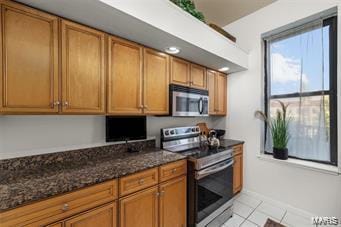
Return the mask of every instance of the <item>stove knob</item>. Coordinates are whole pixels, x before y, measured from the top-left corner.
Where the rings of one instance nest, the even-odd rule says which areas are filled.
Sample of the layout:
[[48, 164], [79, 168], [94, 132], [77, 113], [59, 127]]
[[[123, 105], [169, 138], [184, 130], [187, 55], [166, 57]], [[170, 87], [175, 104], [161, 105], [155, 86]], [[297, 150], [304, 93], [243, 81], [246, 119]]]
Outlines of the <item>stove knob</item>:
[[166, 130], [165, 133], [166, 136], [169, 136], [169, 130]]
[[197, 129], [193, 128], [191, 130], [192, 132], [196, 132], [194, 131]]
[[176, 134], [175, 133], [175, 130], [171, 130], [170, 133], [172, 135]]
[[199, 132], [200, 130], [198, 126], [195, 130], [197, 131], [195, 132]]

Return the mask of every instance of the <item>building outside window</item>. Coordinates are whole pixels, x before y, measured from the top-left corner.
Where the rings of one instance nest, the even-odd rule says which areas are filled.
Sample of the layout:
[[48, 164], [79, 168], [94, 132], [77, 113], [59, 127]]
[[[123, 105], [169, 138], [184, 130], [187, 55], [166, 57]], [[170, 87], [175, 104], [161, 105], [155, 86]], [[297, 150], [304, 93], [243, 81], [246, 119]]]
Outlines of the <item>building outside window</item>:
[[[268, 116], [274, 116], [280, 105], [276, 100], [279, 100], [289, 104], [288, 111], [291, 120], [289, 129], [290, 135], [290, 140], [288, 145], [289, 157], [324, 163], [337, 165], [337, 17], [333, 14], [309, 21], [278, 32], [273, 32], [269, 35], [264, 35], [265, 89], [265, 111]], [[265, 153], [272, 153], [271, 134], [265, 129]]]

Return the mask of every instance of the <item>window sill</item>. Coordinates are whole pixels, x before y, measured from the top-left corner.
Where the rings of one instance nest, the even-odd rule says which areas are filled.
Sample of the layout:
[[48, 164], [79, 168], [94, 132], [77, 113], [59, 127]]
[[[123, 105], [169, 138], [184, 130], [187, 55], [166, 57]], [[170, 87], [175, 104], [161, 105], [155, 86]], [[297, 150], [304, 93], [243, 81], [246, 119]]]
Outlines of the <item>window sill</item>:
[[340, 169], [336, 166], [318, 163], [307, 161], [289, 158], [288, 160], [281, 160], [273, 158], [272, 155], [268, 154], [263, 154], [263, 153], [258, 155], [258, 158], [262, 160], [274, 162], [286, 165], [290, 165], [298, 167], [324, 173], [333, 175], [337, 175], [341, 174], [341, 169]]

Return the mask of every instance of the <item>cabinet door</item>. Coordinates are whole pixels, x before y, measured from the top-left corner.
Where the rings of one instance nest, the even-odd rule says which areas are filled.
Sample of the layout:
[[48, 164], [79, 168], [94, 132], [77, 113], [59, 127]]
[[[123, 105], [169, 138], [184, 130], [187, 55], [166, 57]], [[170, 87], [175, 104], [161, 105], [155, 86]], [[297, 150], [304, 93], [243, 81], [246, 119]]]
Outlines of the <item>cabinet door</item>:
[[217, 74], [216, 72], [211, 70], [207, 70], [207, 79], [209, 95], [209, 113], [210, 115], [214, 115], [216, 111], [216, 74]]
[[241, 191], [242, 187], [243, 179], [243, 155], [241, 154], [234, 156], [233, 176], [233, 193], [237, 193], [237, 192]]
[[1, 11], [2, 16], [1, 20], [2, 30], [2, 63], [0, 68], [3, 67], [2, 74], [0, 80], [0, 91], [1, 95], [0, 102], [0, 111], [6, 112], [29, 113], [41, 113], [58, 112], [58, 18], [36, 10], [7, 1], [2, 4]]
[[184, 176], [174, 179], [176, 180], [169, 181], [160, 185], [160, 227], [186, 227], [186, 200], [187, 202], [186, 195], [186, 176]]
[[216, 114], [219, 115], [226, 115], [226, 104], [227, 88], [226, 90], [227, 82], [227, 77], [225, 74], [219, 73], [218, 73], [216, 77]]
[[120, 200], [120, 227], [158, 227], [158, 189], [155, 185], [155, 187], [142, 191]]
[[66, 113], [91, 113], [95, 114], [100, 113], [104, 113], [105, 108], [104, 71], [104, 33], [98, 31], [78, 24], [63, 20], [61, 26], [62, 32], [62, 111]]
[[164, 115], [169, 113], [169, 56], [163, 53], [159, 52], [149, 49], [144, 49], [144, 112], [147, 114], [160, 115]]
[[111, 227], [116, 227], [117, 225], [117, 207], [116, 202], [97, 208], [81, 214], [65, 221], [65, 227], [92, 227], [96, 226]]
[[200, 89], [207, 89], [206, 69], [207, 68], [198, 65], [192, 64], [191, 65], [191, 87], [192, 87]]
[[186, 86], [190, 86], [190, 63], [186, 61], [173, 57], [171, 57], [171, 83]]
[[45, 226], [48, 227], [63, 227], [63, 222], [57, 222], [59, 223], [55, 223]]
[[109, 37], [109, 57], [108, 62], [109, 62], [108, 85], [108, 114], [142, 114], [143, 110], [142, 99], [142, 85], [143, 75], [142, 68], [143, 64], [142, 53], [143, 55], [142, 47], [134, 43], [122, 40], [114, 37]]

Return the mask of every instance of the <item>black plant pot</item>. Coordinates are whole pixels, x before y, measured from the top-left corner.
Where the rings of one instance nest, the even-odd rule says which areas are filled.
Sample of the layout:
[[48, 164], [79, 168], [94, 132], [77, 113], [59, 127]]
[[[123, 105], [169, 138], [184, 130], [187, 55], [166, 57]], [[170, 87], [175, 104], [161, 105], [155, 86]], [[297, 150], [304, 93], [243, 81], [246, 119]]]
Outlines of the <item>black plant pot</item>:
[[276, 159], [287, 160], [288, 158], [288, 149], [286, 148], [282, 149], [276, 148], [273, 147], [273, 157]]

